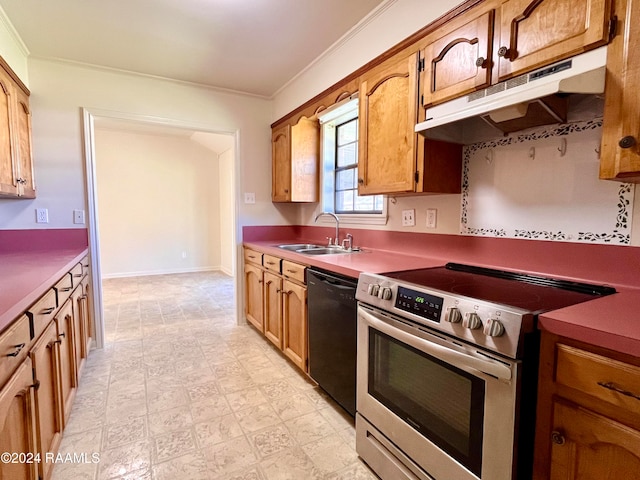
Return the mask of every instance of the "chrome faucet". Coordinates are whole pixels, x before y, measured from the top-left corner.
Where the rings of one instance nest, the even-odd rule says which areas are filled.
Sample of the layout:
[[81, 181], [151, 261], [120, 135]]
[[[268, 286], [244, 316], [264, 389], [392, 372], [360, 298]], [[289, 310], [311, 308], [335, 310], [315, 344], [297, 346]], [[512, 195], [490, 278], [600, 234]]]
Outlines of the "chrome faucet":
[[314, 223], [317, 223], [318, 219], [322, 216], [330, 216], [334, 218], [336, 222], [336, 227], [335, 238], [334, 242], [329, 236], [328, 238], [329, 246], [334, 245], [339, 245], [339, 219], [337, 215], [331, 212], [322, 212], [315, 217]]

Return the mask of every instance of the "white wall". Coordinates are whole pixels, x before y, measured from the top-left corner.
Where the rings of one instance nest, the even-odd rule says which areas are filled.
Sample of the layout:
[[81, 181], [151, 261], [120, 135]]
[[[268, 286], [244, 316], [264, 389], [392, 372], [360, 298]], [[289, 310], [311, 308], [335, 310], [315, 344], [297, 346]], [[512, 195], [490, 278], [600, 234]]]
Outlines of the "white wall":
[[[264, 99], [227, 93], [170, 81], [49, 61], [31, 59], [29, 63], [33, 133], [33, 147], [38, 199], [32, 200], [0, 200], [0, 229], [59, 228], [73, 228], [72, 210], [86, 208], [85, 179], [81, 107], [173, 120], [199, 126], [201, 130], [228, 133], [238, 133], [239, 188], [237, 193], [256, 192], [256, 205], [239, 204], [238, 226], [287, 223], [288, 219], [271, 202], [271, 167], [270, 136], [271, 102]], [[49, 208], [50, 224], [35, 224], [35, 207]]]
[[1, 6], [0, 7], [0, 55], [9, 65], [28, 88], [29, 86], [28, 69], [27, 62], [28, 50], [11, 24]]
[[149, 134], [97, 128], [95, 133], [96, 170], [102, 273], [103, 278], [110, 277], [212, 270], [219, 270], [221, 263], [220, 196], [218, 159], [215, 153], [192, 141], [186, 136]]
[[235, 269], [232, 261], [233, 247], [232, 241], [233, 237], [233, 217], [235, 206], [233, 196], [233, 183], [234, 179], [233, 170], [233, 149], [224, 151], [218, 156], [219, 176], [219, 207], [220, 219], [219, 228], [220, 250], [220, 269], [224, 272], [230, 275], [234, 275]]

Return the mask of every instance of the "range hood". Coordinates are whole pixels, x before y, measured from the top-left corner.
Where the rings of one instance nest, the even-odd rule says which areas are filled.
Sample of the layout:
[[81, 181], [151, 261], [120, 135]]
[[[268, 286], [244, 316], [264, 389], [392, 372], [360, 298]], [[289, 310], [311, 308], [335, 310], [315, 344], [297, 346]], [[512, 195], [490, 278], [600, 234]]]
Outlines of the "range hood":
[[506, 133], [534, 126], [566, 121], [566, 95], [556, 95], [573, 93], [586, 94], [604, 93], [606, 62], [606, 46], [596, 49], [519, 76], [465, 96], [433, 107], [426, 110], [426, 121], [416, 124], [415, 131], [427, 136], [430, 129], [473, 117], [480, 117], [488, 123]]

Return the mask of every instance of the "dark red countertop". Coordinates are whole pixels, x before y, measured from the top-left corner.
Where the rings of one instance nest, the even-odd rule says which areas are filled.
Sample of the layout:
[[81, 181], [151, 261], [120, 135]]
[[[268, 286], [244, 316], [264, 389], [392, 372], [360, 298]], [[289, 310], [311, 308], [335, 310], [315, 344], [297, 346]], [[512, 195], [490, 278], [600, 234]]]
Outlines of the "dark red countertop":
[[364, 247], [363, 253], [314, 256], [303, 255], [277, 248], [281, 243], [325, 243], [325, 237], [335, 232], [333, 228], [301, 226], [245, 227], [243, 231], [244, 244], [286, 259], [355, 277], [361, 272], [379, 273], [443, 265], [449, 262], [455, 262], [521, 272], [574, 281], [613, 286], [618, 293], [542, 314], [539, 319], [539, 327], [549, 332], [613, 350], [640, 357], [640, 248], [636, 247], [462, 236], [457, 235], [419, 234], [358, 229], [346, 230], [354, 235], [354, 244]]
[[0, 332], [6, 329], [13, 321], [33, 304], [67, 272], [79, 262], [88, 252], [87, 234], [85, 229], [67, 229], [63, 230], [9, 230], [0, 231]]

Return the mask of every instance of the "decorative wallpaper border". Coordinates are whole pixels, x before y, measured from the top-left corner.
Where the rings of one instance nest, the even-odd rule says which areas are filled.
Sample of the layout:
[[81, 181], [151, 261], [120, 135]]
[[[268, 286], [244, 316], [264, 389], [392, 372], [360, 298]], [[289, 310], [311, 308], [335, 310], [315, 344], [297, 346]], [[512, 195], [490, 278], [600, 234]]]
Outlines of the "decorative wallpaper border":
[[468, 226], [469, 192], [469, 165], [472, 154], [480, 150], [516, 144], [534, 140], [565, 136], [573, 133], [602, 128], [602, 117], [596, 119], [565, 124], [559, 124], [534, 131], [465, 146], [463, 150], [463, 170], [461, 204], [461, 234], [481, 236], [507, 237], [556, 241], [573, 241], [589, 243], [613, 243], [625, 245], [630, 244], [630, 209], [633, 199], [633, 184], [622, 183], [618, 191], [617, 214], [614, 222], [615, 226], [610, 232], [578, 232], [577, 237], [562, 231], [542, 231], [515, 229], [511, 234], [503, 228], [477, 228]]

